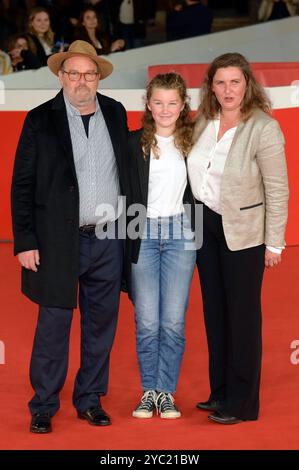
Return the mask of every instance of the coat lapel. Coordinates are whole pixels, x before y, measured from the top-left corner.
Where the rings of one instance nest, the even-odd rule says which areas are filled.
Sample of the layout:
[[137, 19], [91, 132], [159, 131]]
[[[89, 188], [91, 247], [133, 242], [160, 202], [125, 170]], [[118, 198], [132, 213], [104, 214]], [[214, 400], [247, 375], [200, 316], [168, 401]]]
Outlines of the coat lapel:
[[115, 107], [101, 99], [101, 95], [97, 92], [97, 96], [100, 106], [101, 110], [107, 126], [115, 156], [119, 170], [121, 170], [122, 160], [121, 156], [121, 152], [118, 133], [118, 128], [116, 124]]
[[72, 169], [73, 173], [76, 179], [76, 172], [74, 162], [72, 145], [68, 122], [66, 109], [63, 97], [63, 92], [62, 89], [54, 99], [52, 104], [53, 120], [54, 129], [55, 129], [57, 137], [62, 147]]

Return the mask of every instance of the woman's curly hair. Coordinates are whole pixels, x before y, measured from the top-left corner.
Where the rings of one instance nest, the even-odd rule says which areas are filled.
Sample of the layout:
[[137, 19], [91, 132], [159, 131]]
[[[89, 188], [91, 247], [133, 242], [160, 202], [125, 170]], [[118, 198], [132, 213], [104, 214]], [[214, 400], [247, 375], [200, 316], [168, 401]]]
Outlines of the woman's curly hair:
[[141, 144], [145, 160], [149, 155], [152, 149], [155, 157], [155, 158], [159, 159], [159, 149], [156, 137], [155, 138], [156, 126], [151, 112], [148, 108], [148, 104], [151, 98], [154, 89], [163, 89], [168, 90], [172, 89], [177, 90], [181, 100], [184, 104], [184, 106], [175, 125], [174, 138], [174, 144], [180, 151], [185, 158], [187, 156], [191, 148], [191, 143], [193, 128], [193, 124], [190, 115], [190, 111], [189, 98], [187, 94], [186, 84], [183, 79], [179, 74], [172, 72], [169, 73], [159, 74], [152, 79], [147, 86], [145, 100], [145, 111], [143, 115], [142, 122], [143, 131], [141, 138]]

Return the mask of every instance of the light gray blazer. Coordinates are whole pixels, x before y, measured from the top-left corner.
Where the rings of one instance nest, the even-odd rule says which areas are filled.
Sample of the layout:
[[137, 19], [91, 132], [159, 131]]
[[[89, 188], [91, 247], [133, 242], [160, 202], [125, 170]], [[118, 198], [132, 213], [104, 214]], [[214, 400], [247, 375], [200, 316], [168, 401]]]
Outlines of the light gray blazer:
[[[234, 251], [264, 244], [277, 247], [285, 246], [285, 233], [288, 211], [288, 200], [289, 194], [286, 162], [284, 148], [284, 138], [278, 122], [258, 108], [247, 121], [239, 124], [234, 137], [226, 162], [221, 182], [220, 203], [224, 232], [227, 244], [230, 250]], [[195, 143], [209, 122], [201, 115], [195, 126], [193, 139]]]

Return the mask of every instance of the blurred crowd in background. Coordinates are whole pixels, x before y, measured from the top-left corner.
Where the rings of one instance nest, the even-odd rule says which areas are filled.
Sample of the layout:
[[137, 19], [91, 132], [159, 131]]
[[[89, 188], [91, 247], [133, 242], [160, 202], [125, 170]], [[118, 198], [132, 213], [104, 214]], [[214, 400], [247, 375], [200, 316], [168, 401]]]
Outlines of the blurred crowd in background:
[[[215, 12], [224, 12], [223, 7], [228, 8], [228, 14], [234, 17], [245, 15], [251, 23], [258, 21], [269, 21], [296, 15], [299, 9], [299, 0], [233, 0], [224, 2], [216, 0], [88, 0], [0, 0], [0, 75], [24, 70], [35, 69], [45, 66], [50, 55], [56, 52], [67, 50], [71, 42], [77, 39], [88, 41], [96, 48], [98, 54], [110, 54], [164, 41], [172, 41], [211, 33], [215, 24]], [[157, 23], [157, 13], [163, 12], [162, 19]], [[157, 34], [157, 28], [162, 29], [162, 35]]]

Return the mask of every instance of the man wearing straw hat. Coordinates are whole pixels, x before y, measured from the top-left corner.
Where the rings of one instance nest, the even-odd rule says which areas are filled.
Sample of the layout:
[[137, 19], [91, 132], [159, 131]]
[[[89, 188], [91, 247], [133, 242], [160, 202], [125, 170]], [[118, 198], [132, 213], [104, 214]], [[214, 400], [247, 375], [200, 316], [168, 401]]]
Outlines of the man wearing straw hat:
[[[73, 402], [79, 418], [87, 420], [91, 425], [102, 426], [111, 424], [110, 418], [101, 406], [100, 397], [107, 392], [110, 353], [115, 333], [119, 303], [123, 261], [123, 241], [118, 234], [118, 214], [107, 221], [115, 227], [116, 237], [98, 237], [96, 231], [99, 220], [99, 205], [110, 206], [116, 215], [119, 197], [127, 194], [127, 129], [125, 108], [119, 103], [96, 92], [100, 80], [108, 77], [114, 68], [111, 63], [97, 55], [93, 46], [83, 41], [76, 41], [70, 45], [68, 52], [55, 53], [48, 60], [48, 67], [59, 79], [62, 88], [55, 98], [30, 111], [26, 117], [16, 154], [12, 186], [12, 213], [15, 245], [14, 250], [22, 267], [22, 292], [40, 307], [30, 366], [30, 379], [35, 393], [28, 405], [32, 416], [30, 431], [36, 433], [47, 433], [52, 431], [51, 419], [60, 407], [59, 394], [65, 382], [68, 364], [69, 337], [73, 311], [77, 304], [78, 293], [81, 318], [81, 364], [76, 377], [73, 395]], [[107, 230], [107, 224], [102, 224], [103, 231]]]

